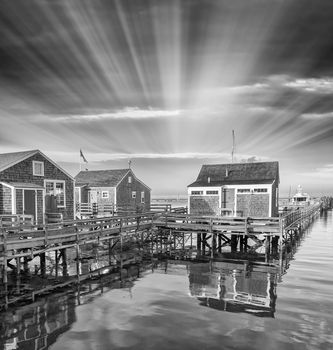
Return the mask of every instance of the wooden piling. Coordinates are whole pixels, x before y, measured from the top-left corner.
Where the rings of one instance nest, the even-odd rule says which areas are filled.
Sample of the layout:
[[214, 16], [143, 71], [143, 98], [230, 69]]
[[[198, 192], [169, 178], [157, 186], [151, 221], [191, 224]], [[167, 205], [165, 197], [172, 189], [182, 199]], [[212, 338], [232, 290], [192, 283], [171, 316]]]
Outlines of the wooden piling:
[[60, 250], [61, 252], [62, 264], [63, 272], [63, 276], [68, 276], [68, 272], [67, 257], [67, 252], [66, 248], [64, 248]]
[[59, 263], [59, 259], [58, 250], [55, 250], [55, 278], [58, 278], [58, 273]]
[[4, 231], [2, 232], [3, 236], [3, 244], [4, 248], [3, 257], [3, 283], [4, 287], [5, 303], [5, 308], [7, 311], [8, 305], [8, 285], [7, 266], [7, 232]]
[[80, 281], [80, 248], [78, 243], [77, 242], [75, 249], [76, 247], [76, 272], [78, 284]]
[[231, 235], [231, 252], [233, 253], [237, 252], [237, 246], [238, 242], [237, 235], [233, 235], [235, 234]]
[[202, 244], [201, 233], [197, 233], [197, 251], [200, 256], [201, 254], [201, 250]]
[[18, 278], [19, 278], [21, 271], [21, 259], [22, 258], [18, 257], [16, 259], [16, 273]]
[[266, 263], [269, 262], [270, 256], [270, 246], [271, 238], [270, 236], [266, 236], [265, 241], [265, 261]]
[[46, 255], [45, 253], [41, 253], [39, 254], [40, 260], [40, 266], [41, 276], [44, 277], [45, 277], [46, 273]]
[[218, 253], [222, 253], [222, 238], [221, 234], [218, 234]]

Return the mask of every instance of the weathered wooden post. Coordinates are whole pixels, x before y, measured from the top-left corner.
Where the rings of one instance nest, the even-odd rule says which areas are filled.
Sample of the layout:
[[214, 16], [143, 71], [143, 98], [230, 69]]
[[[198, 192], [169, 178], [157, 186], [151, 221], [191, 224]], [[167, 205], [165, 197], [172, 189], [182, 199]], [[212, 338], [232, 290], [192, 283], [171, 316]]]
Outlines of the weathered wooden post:
[[206, 249], [206, 238], [207, 234], [206, 233], [202, 233], [202, 255], [205, 255]]
[[19, 278], [21, 270], [21, 261], [20, 257], [17, 257], [16, 260], [16, 273], [18, 278]]
[[108, 258], [109, 266], [113, 265], [112, 264], [112, 253], [111, 255], [112, 249], [112, 244], [113, 240], [111, 239], [109, 239], [108, 242]]
[[197, 233], [197, 251], [200, 256], [201, 254], [201, 250], [202, 244], [201, 233]]
[[78, 241], [76, 243], [75, 249], [76, 247], [76, 272], [78, 284], [80, 281], [80, 249]]
[[222, 253], [222, 236], [219, 232], [218, 237], [218, 253]]
[[24, 257], [23, 260], [23, 267], [24, 273], [28, 273], [29, 272], [28, 257]]
[[43, 277], [45, 277], [46, 273], [46, 254], [44, 253], [40, 253], [39, 255], [40, 259], [40, 263], [41, 275]]
[[123, 223], [123, 219], [120, 219], [120, 279], [122, 282], [122, 277], [123, 261], [123, 238], [122, 231]]
[[5, 309], [9, 308], [8, 307], [8, 285], [7, 266], [7, 231], [6, 233], [4, 229], [2, 233], [3, 239], [3, 250], [4, 248], [3, 257], [3, 280], [5, 299]]
[[270, 254], [270, 244], [271, 238], [268, 234], [265, 238], [265, 261], [266, 263], [269, 262]]
[[271, 248], [272, 255], [274, 255], [275, 255], [275, 257], [278, 252], [278, 241], [279, 237], [277, 236], [273, 236], [272, 239], [271, 244], [272, 250]]
[[212, 240], [211, 253], [211, 257], [213, 258], [216, 252], [216, 233], [213, 233], [212, 231]]
[[237, 235], [233, 234], [231, 236], [231, 252], [233, 253], [237, 252], [238, 239]]
[[59, 257], [58, 250], [55, 250], [55, 278], [58, 278], [58, 274], [59, 262]]
[[68, 272], [67, 259], [67, 252], [66, 248], [64, 248], [60, 250], [62, 259], [63, 276], [68, 276]]

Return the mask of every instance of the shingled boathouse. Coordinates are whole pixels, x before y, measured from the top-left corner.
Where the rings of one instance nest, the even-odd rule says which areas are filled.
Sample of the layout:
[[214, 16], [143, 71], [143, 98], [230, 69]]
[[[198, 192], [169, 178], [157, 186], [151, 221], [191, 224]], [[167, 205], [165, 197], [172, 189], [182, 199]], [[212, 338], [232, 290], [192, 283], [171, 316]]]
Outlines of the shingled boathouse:
[[96, 211], [107, 211], [111, 209], [100, 209], [103, 208], [114, 208], [115, 212], [120, 208], [123, 210], [139, 212], [149, 211], [150, 209], [151, 189], [135, 176], [132, 169], [113, 169], [111, 170], [88, 170], [79, 172], [75, 178], [75, 192], [76, 202], [82, 204], [86, 203], [93, 204], [97, 207]]
[[203, 165], [195, 182], [188, 186], [188, 203], [189, 213], [195, 215], [249, 216], [258, 217], [271, 217], [278, 216], [278, 209], [279, 165], [277, 161], [272, 162], [235, 163], [227, 164]]
[[57, 164], [45, 155], [40, 150], [32, 150], [28, 151], [0, 154], [0, 215], [9, 215], [18, 216], [27, 215], [31, 217], [34, 223], [38, 224], [47, 222], [48, 216], [50, 217], [55, 214], [60, 214], [61, 219], [74, 219], [74, 179]]

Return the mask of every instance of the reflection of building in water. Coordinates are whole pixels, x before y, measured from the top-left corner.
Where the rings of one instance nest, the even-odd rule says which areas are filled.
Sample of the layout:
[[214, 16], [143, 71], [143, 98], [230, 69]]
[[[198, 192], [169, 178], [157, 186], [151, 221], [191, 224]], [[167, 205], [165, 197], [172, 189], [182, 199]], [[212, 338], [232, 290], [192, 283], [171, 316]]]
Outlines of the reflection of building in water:
[[46, 349], [55, 342], [58, 336], [70, 329], [71, 324], [75, 321], [75, 300], [66, 296], [62, 296], [55, 301], [50, 300], [46, 302], [43, 300], [37, 303], [20, 308], [12, 312], [8, 312], [0, 318], [1, 335], [0, 340], [0, 344], [5, 350], [14, 349], [18, 349], [37, 350]]
[[196, 297], [200, 300], [202, 305], [226, 311], [237, 312], [246, 312], [253, 313], [259, 316], [274, 317], [276, 296], [276, 283], [277, 276], [275, 268], [271, 268], [256, 266], [247, 266], [240, 263], [220, 262], [212, 262], [212, 265], [208, 264], [196, 264], [190, 265], [190, 272], [189, 276], [190, 284], [190, 291], [191, 295]]

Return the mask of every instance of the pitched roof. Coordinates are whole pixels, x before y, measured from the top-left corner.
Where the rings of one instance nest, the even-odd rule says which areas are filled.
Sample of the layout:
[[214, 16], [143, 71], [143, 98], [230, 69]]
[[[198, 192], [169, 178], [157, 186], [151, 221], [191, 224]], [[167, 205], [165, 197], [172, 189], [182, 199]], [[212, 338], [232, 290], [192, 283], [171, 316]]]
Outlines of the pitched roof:
[[[237, 184], [266, 184], [271, 183], [275, 180], [279, 184], [279, 163], [275, 161], [273, 162], [265, 162], [243, 163], [220, 164], [210, 165], [203, 165], [198, 176], [196, 181], [187, 187], [208, 186], [219, 186]], [[208, 182], [208, 178], [210, 178], [210, 182]]]
[[16, 164], [33, 155], [38, 152], [40, 152], [37, 150], [31, 150], [29, 151], [17, 152], [0, 154], [0, 171], [2, 171]]
[[112, 170], [108, 170], [82, 171], [78, 173], [75, 177], [75, 186], [89, 185], [91, 187], [115, 187], [131, 169], [114, 169]]
[[0, 172], [7, 169], [24, 160], [38, 153], [41, 155], [65, 174], [72, 179], [73, 179], [73, 177], [56, 163], [49, 158], [39, 150], [35, 150], [31, 150], [27, 151], [17, 152], [6, 153], [0, 154]]

